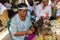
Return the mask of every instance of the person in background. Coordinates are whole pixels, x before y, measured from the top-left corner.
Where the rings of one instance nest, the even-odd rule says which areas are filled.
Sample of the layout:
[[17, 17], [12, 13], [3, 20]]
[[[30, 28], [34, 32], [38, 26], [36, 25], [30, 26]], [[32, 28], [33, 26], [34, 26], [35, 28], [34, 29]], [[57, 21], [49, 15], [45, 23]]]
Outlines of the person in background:
[[18, 14], [17, 14], [13, 17], [10, 25], [11, 29], [11, 33], [14, 40], [25, 40], [25, 37], [28, 37], [29, 34], [33, 34], [34, 30], [33, 26], [32, 25], [31, 20], [26, 16], [27, 14], [27, 9], [28, 9], [26, 4], [24, 3], [20, 3], [18, 6]]
[[27, 15], [31, 20], [33, 24], [35, 20], [35, 17], [34, 6], [33, 0], [28, 0], [28, 4], [30, 4], [26, 6], [28, 6], [28, 10], [29, 10]]
[[58, 0], [57, 5], [56, 4], [57, 10], [56, 19], [59, 19], [60, 17], [60, 0]]
[[29, 10], [32, 12], [33, 10], [34, 12], [34, 4], [32, 0], [28, 0], [28, 4], [30, 5], [27, 5]]
[[37, 7], [41, 7], [42, 3], [42, 0], [39, 0], [39, 4], [36, 6], [35, 7], [35, 13], [37, 13], [37, 11], [39, 8]]
[[38, 7], [36, 15], [37, 17], [36, 16], [36, 21], [40, 19], [41, 18], [43, 18], [43, 20], [46, 20], [50, 18], [51, 16], [51, 7], [52, 6], [48, 5], [49, 0], [42, 0], [42, 5], [41, 5]]
[[51, 0], [51, 6], [52, 12], [50, 20], [55, 20], [56, 18], [57, 9], [56, 4], [57, 6], [57, 0]]
[[[35, 10], [34, 10], [36, 14], [36, 15], [37, 16], [38, 16], [37, 13], [40, 13], [38, 12], [40, 7], [42, 8], [42, 0], [39, 0], [39, 3], [36, 7], [35, 5]], [[36, 19], [37, 20], [39, 19], [36, 17]]]
[[0, 17], [2, 18], [0, 18], [2, 22], [3, 27], [6, 27], [6, 23], [8, 20], [9, 19], [8, 16], [7, 8], [0, 2]]
[[51, 6], [52, 8], [56, 7], [58, 0], [51, 0]]

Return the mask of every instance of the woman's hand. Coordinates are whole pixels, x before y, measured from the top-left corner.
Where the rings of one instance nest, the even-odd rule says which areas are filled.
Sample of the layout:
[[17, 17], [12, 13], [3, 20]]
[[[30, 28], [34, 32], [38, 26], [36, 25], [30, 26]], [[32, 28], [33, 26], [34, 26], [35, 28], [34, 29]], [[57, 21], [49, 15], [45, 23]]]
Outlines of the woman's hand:
[[18, 32], [13, 35], [15, 36], [21, 36], [25, 34], [25, 32]]
[[41, 19], [46, 20], [48, 20], [50, 18], [48, 17], [41, 16]]

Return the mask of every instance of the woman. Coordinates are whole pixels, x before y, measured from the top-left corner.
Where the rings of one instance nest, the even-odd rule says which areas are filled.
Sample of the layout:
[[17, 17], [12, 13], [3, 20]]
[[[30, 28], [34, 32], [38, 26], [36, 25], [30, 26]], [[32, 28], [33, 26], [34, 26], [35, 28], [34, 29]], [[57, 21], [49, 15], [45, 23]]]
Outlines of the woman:
[[18, 14], [13, 17], [11, 23], [10, 28], [11, 26], [11, 31], [13, 39], [16, 40], [25, 40], [25, 37], [28, 37], [29, 34], [33, 34], [34, 30], [34, 29], [29, 18], [25, 15], [27, 15], [27, 5], [23, 3], [22, 3], [18, 5]]

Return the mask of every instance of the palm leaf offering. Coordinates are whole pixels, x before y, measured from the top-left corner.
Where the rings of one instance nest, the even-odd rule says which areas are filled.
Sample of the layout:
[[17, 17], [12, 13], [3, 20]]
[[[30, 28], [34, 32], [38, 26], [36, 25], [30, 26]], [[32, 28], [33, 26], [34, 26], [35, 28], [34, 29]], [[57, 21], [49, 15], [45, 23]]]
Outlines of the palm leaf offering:
[[32, 39], [35, 40], [55, 40], [57, 39], [53, 36], [48, 34], [42, 35], [40, 33], [38, 37], [37, 35]]

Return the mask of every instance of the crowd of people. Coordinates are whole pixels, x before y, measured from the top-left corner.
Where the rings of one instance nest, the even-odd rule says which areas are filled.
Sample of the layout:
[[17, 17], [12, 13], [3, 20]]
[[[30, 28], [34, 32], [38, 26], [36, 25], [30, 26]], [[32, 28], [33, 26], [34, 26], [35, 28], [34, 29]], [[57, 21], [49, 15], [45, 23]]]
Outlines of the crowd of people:
[[[35, 7], [33, 1], [30, 0], [28, 0], [29, 5], [26, 4], [26, 3], [20, 3], [20, 4], [18, 4], [18, 6], [17, 6], [17, 11], [18, 11], [17, 14], [11, 19], [10, 27], [11, 27], [11, 34], [12, 34], [12, 37], [14, 40], [26, 40], [25, 37], [28, 37], [28, 35], [30, 35], [33, 34], [35, 30], [33, 25], [36, 21], [38, 21], [39, 19], [43, 19], [43, 20], [55, 20], [55, 19], [59, 19], [60, 18], [60, 7], [59, 6], [60, 6], [59, 2], [60, 3], [60, 0], [51, 0], [51, 4], [49, 4], [49, 0], [40, 0], [39, 3]], [[9, 15], [10, 13], [14, 13], [14, 12], [11, 12], [11, 7], [12, 7], [12, 5], [6, 2], [5, 4], [0, 3], [0, 8], [1, 10], [0, 10], [0, 15], [2, 15], [2, 13], [8, 12]], [[6, 20], [6, 22], [3, 22], [3, 23], [6, 23], [8, 19], [8, 15], [6, 13], [5, 16], [3, 17], [5, 21]], [[2, 7], [1, 5], [3, 5]], [[7, 10], [9, 10], [7, 11]], [[3, 11], [2, 10], [3, 10]], [[4, 17], [5, 17], [5, 18]], [[6, 18], [7, 18], [7, 19]], [[5, 25], [5, 24], [4, 24]], [[27, 39], [28, 40], [28, 39]], [[30, 40], [31, 40], [31, 39]]]

